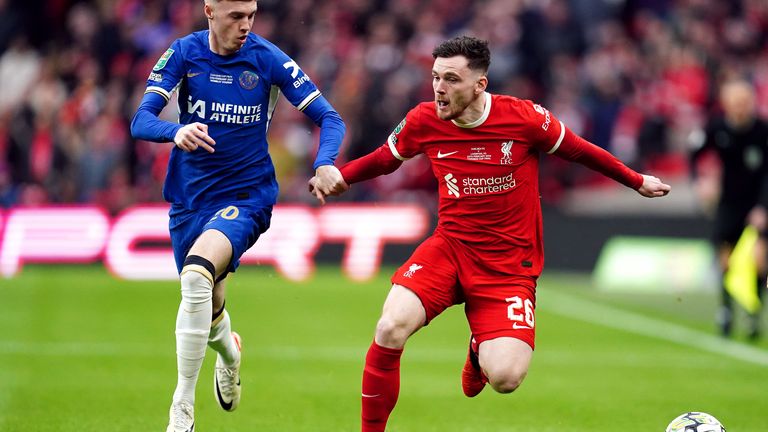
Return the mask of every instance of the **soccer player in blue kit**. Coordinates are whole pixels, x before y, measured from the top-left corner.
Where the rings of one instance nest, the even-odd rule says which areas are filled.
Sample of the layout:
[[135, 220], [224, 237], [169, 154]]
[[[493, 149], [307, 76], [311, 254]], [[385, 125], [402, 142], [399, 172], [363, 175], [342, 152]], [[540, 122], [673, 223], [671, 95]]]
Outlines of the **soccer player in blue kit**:
[[[230, 318], [224, 308], [224, 278], [237, 268], [241, 256], [270, 225], [271, 212], [278, 196], [278, 187], [266, 139], [268, 126], [280, 92], [295, 106], [320, 126], [319, 147], [314, 166], [319, 185], [315, 188], [318, 199], [347, 188], [338, 170], [333, 165], [346, 129], [342, 119], [297, 64], [278, 48], [263, 38], [250, 32], [257, 9], [257, 1], [205, 0], [204, 9], [210, 28], [176, 40], [160, 58], [149, 75], [146, 91], [131, 124], [134, 138], [160, 142], [174, 142], [163, 191], [164, 198], [171, 204], [169, 227], [174, 255], [181, 282], [181, 299], [176, 322], [176, 340], [178, 380], [170, 409], [168, 431], [194, 431], [195, 383], [208, 345], [217, 352], [214, 392], [222, 408], [230, 412], [238, 407], [240, 396], [240, 337], [231, 330]], [[178, 95], [179, 123], [163, 121], [157, 117], [177, 89]]]

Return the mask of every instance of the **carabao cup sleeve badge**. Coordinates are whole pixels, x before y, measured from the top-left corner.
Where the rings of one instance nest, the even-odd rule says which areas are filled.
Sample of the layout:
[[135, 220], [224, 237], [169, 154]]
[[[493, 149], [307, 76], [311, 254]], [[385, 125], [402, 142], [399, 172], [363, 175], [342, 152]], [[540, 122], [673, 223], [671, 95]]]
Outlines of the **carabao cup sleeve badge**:
[[252, 90], [257, 86], [259, 79], [258, 75], [256, 73], [249, 71], [243, 71], [239, 77], [239, 83], [241, 87], [247, 90]]
[[158, 71], [164, 68], [166, 65], [171, 56], [173, 55], [174, 51], [173, 49], [169, 48], [164, 53], [158, 60], [154, 67], [153, 66], [153, 71]]

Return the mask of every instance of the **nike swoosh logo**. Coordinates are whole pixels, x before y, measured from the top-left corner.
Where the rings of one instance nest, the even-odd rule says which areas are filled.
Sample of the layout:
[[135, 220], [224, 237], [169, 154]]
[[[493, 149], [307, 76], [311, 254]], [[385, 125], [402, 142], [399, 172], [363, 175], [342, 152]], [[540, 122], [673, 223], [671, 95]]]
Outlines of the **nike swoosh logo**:
[[204, 72], [188, 72], [187, 75], [188, 78], [192, 78], [202, 74]]
[[[216, 377], [215, 381], [216, 385], [216, 389], [217, 397], [221, 406], [225, 411], [229, 411], [232, 407], [233, 401], [229, 401], [229, 402], [224, 401], [220, 392], [219, 385], [217, 377]], [[240, 384], [238, 380], [238, 385]]]
[[530, 329], [533, 327], [528, 326], [520, 325], [517, 323], [513, 323], [512, 328], [515, 329]]
[[362, 397], [367, 398], [373, 398], [381, 396], [381, 394], [370, 395], [363, 393], [362, 392]]
[[446, 153], [442, 153], [439, 151], [438, 150], [437, 158], [444, 158], [448, 156], [452, 155], [456, 153], [458, 153], [458, 151], [455, 151]]

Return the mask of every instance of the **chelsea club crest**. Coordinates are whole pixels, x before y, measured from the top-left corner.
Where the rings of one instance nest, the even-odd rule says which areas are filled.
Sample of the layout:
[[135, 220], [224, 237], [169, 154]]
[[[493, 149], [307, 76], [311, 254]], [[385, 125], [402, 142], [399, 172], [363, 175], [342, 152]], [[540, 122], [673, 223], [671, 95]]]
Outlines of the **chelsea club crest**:
[[252, 90], [257, 86], [259, 79], [258, 75], [256, 73], [246, 70], [241, 73], [239, 77], [239, 83], [241, 87], [247, 90]]

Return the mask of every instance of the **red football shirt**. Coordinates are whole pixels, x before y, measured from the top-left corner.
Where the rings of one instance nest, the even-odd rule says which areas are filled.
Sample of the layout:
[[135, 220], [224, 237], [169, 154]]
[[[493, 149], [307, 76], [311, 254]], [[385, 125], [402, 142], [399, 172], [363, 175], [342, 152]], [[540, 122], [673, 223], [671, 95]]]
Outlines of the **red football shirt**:
[[[584, 141], [564, 140], [567, 129], [548, 110], [532, 102], [508, 96], [485, 93], [486, 102], [483, 116], [469, 125], [438, 119], [434, 102], [421, 103], [412, 109], [389, 137], [385, 146], [397, 160], [404, 161], [423, 153], [431, 160], [433, 172], [439, 183], [439, 204], [437, 232], [458, 240], [469, 246], [466, 253], [473, 254], [491, 269], [506, 274], [534, 277], [540, 275], [543, 264], [543, 229], [538, 180], [539, 154], [545, 152], [581, 162], [608, 175], [630, 187], [639, 188], [643, 178], [608, 153]], [[345, 179], [356, 160], [341, 169]], [[355, 171], [363, 171], [371, 167], [356, 165]], [[368, 158], [366, 163], [372, 162], [380, 159]]]

